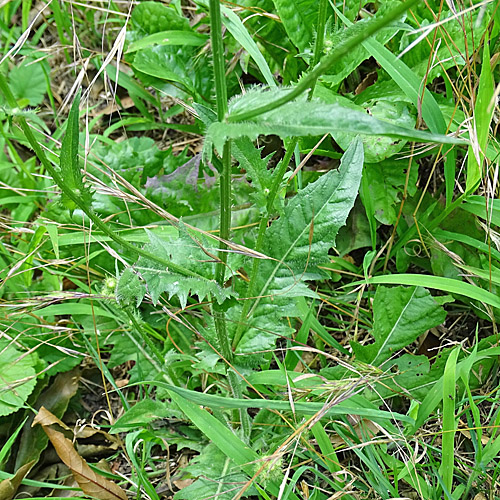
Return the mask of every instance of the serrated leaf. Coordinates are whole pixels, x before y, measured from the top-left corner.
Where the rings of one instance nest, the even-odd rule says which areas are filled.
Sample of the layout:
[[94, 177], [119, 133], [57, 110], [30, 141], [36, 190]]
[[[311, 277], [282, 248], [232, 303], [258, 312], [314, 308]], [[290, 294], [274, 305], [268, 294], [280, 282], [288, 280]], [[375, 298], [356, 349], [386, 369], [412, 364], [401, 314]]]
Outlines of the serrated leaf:
[[178, 54], [173, 51], [171, 47], [162, 45], [158, 45], [140, 50], [136, 53], [133, 64], [134, 68], [150, 76], [183, 84], [188, 88], [192, 89], [193, 85], [188, 73], [186, 62], [183, 58], [182, 54]]
[[[66, 185], [73, 193], [84, 201], [88, 207], [91, 203], [91, 194], [89, 189], [84, 186], [78, 156], [79, 134], [79, 114], [80, 92], [75, 98], [68, 116], [65, 135], [62, 141], [60, 156], [60, 167], [61, 173]], [[61, 196], [61, 203], [72, 212], [77, 207], [75, 202], [69, 198], [63, 193]]]
[[13, 67], [9, 74], [9, 82], [12, 90], [15, 96], [18, 101], [25, 99], [30, 106], [36, 106], [42, 103], [44, 97], [47, 91], [47, 81], [45, 77], [43, 65], [47, 64], [45, 60], [35, 62], [32, 58], [35, 54], [21, 63]]
[[433, 298], [427, 289], [420, 287], [378, 287], [373, 304], [374, 317], [373, 336], [375, 340], [374, 344], [362, 345], [354, 341], [351, 344], [357, 359], [375, 366], [379, 366], [401, 349], [409, 345], [429, 329], [441, 324], [446, 319], [446, 312]]
[[303, 52], [312, 43], [317, 18], [318, 4], [317, 0], [297, 0], [292, 2], [288, 0], [273, 0], [277, 11], [288, 35], [294, 44]]
[[197, 273], [200, 277], [187, 277], [168, 269], [154, 261], [141, 257], [134, 268], [146, 283], [146, 288], [154, 303], [158, 302], [160, 295], [165, 292], [171, 297], [175, 296], [179, 298], [182, 309], [186, 306], [188, 296], [197, 295], [201, 300], [212, 295], [220, 305], [231, 294], [231, 290], [220, 287], [214, 278], [214, 259], [210, 257], [210, 251], [217, 252], [211, 246], [208, 254], [200, 248], [209, 244], [205, 241], [198, 241], [188, 233], [185, 227], [181, 224], [179, 228], [179, 235], [177, 239], [167, 241], [162, 239], [150, 231], [146, 230], [150, 242], [145, 246], [145, 250], [162, 258], [168, 259], [189, 270]]
[[294, 197], [285, 208], [283, 215], [270, 228], [265, 235], [264, 253], [273, 259], [261, 261], [258, 294], [262, 296], [270, 294], [277, 300], [281, 296], [315, 296], [301, 281], [321, 277], [322, 273], [318, 270], [317, 265], [322, 264], [328, 260], [328, 252], [334, 245], [337, 232], [344, 225], [357, 196], [361, 177], [363, 161], [363, 147], [360, 139], [355, 139], [343, 156], [339, 170], [329, 172], [307, 186]]
[[256, 205], [260, 210], [264, 210], [267, 205], [267, 198], [273, 179], [272, 171], [268, 169], [269, 157], [265, 158], [261, 158], [261, 151], [253, 145], [253, 143], [247, 138], [240, 138], [232, 143], [231, 153], [239, 163], [240, 167], [244, 169], [247, 177], [252, 183], [254, 189], [252, 197]]
[[267, 231], [264, 244], [264, 253], [272, 258], [260, 263], [255, 292], [256, 299], [245, 322], [245, 333], [239, 343], [236, 352], [254, 352], [272, 349], [278, 335], [289, 335], [288, 327], [279, 319], [284, 316], [295, 317], [298, 313], [293, 297], [316, 296], [315, 292], [307, 286], [306, 280], [325, 278], [318, 266], [328, 261], [328, 252], [334, 245], [337, 232], [344, 225], [357, 196], [361, 177], [363, 161], [363, 147], [360, 140], [356, 139], [344, 154], [339, 170], [329, 172], [307, 186], [296, 195], [285, 208], [283, 214]]
[[35, 354], [24, 354], [20, 351], [10, 342], [0, 338], [0, 416], [8, 415], [18, 410], [25, 402], [33, 390], [36, 384], [36, 372], [35, 367], [37, 360]]
[[[328, 104], [315, 99], [310, 101], [300, 100], [291, 101], [271, 111], [262, 114], [250, 121], [239, 123], [228, 123], [216, 122], [208, 127], [205, 148], [205, 156], [213, 143], [220, 153], [226, 140], [247, 137], [253, 140], [263, 134], [269, 135], [274, 134], [281, 137], [302, 136], [318, 136], [328, 133], [334, 134], [338, 132], [379, 136], [385, 136], [414, 141], [459, 144], [465, 144], [465, 141], [453, 137], [407, 128], [377, 119], [369, 114], [346, 107], [336, 103]], [[262, 106], [267, 102], [271, 102], [287, 93], [289, 89], [280, 89], [265, 91], [261, 89], [255, 89], [232, 101], [230, 105], [230, 113], [241, 113]]]
[[116, 291], [118, 301], [126, 305], [134, 303], [137, 308], [141, 304], [146, 292], [145, 286], [135, 272], [129, 267], [124, 270], [119, 279]]

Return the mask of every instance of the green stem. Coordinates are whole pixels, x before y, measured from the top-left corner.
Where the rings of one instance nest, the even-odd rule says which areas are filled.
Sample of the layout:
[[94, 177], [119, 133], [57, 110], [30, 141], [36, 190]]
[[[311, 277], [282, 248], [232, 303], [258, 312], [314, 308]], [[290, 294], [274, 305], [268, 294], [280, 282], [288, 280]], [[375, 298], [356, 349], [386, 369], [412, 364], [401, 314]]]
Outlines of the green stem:
[[[222, 170], [220, 178], [220, 230], [219, 235], [222, 240], [228, 241], [230, 237], [231, 215], [231, 142], [227, 141], [224, 146], [223, 150], [222, 165]], [[223, 287], [227, 260], [227, 245], [221, 241], [219, 248], [219, 259], [216, 266], [216, 280], [221, 287]]]
[[[48, 159], [32, 132], [26, 120], [23, 116], [17, 116], [16, 118], [25, 136], [42, 165], [55, 181], [63, 193], [81, 209], [93, 223], [96, 227], [115, 242], [136, 254], [155, 261], [184, 276], [202, 277], [196, 273], [182, 267], [169, 260], [161, 258], [153, 254], [135, 246], [119, 236], [101, 220], [91, 207], [87, 206], [83, 201], [72, 189], [68, 187], [64, 179]], [[9, 105], [14, 111], [17, 107], [17, 102], [10, 89], [4, 75], [0, 73], [0, 89], [6, 98]]]
[[[210, 0], [209, 4], [211, 28], [211, 40], [213, 57], [218, 121], [223, 121], [227, 111], [227, 92], [225, 74], [224, 48], [222, 37], [222, 26], [219, 0]], [[220, 180], [220, 230], [219, 235], [222, 240], [229, 240], [231, 223], [231, 144], [228, 140], [224, 146], [222, 156], [222, 168]], [[215, 303], [212, 308], [216, 333], [220, 346], [222, 354], [228, 363], [233, 364], [234, 355], [229, 340], [226, 317], [224, 309]], [[222, 287], [224, 286], [227, 257], [227, 245], [221, 241], [219, 248], [218, 261], [216, 267], [216, 281]], [[230, 367], [228, 373], [228, 379], [233, 397], [237, 399], [242, 398], [241, 387], [239, 377]], [[251, 424], [249, 416], [245, 409], [240, 409], [239, 414], [244, 437], [248, 440], [251, 430]]]
[[417, 0], [410, 0], [399, 5], [386, 15], [379, 19], [375, 19], [365, 24], [364, 30], [354, 37], [347, 40], [335, 49], [333, 53], [326, 57], [289, 92], [272, 102], [254, 109], [227, 116], [227, 122], [239, 122], [251, 119], [266, 112], [268, 112], [281, 106], [294, 99], [309, 89], [320, 76], [336, 62], [341, 58], [389, 23], [401, 16], [407, 9], [417, 2]]
[[216, 92], [217, 114], [218, 120], [222, 121], [227, 111], [227, 92], [225, 76], [225, 68], [224, 49], [222, 37], [222, 26], [219, 0], [210, 0], [209, 6], [211, 30], [211, 41], [213, 58], [215, 85]]
[[313, 60], [312, 66], [316, 66], [319, 62], [321, 58], [322, 53], [324, 44], [325, 33], [325, 29], [327, 16], [327, 0], [320, 0], [318, 12], [317, 32], [314, 51]]

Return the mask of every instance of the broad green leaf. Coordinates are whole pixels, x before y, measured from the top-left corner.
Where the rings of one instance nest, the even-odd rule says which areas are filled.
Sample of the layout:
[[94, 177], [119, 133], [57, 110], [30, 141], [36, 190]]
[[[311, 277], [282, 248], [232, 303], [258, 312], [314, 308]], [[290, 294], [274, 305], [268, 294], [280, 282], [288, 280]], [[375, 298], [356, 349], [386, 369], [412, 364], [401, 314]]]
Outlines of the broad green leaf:
[[[192, 294], [198, 296], [201, 301], [206, 297], [213, 296], [220, 304], [231, 294], [231, 290], [220, 287], [214, 278], [214, 267], [213, 258], [201, 249], [208, 246], [213, 247], [214, 241], [199, 241], [200, 235], [195, 237], [189, 234], [185, 226], [181, 225], [179, 229], [179, 238], [167, 241], [162, 239], [147, 229], [149, 240], [144, 249], [153, 254], [172, 261], [197, 274], [199, 277], [187, 277], [168, 269], [163, 266], [144, 257], [140, 258], [134, 268], [146, 283], [146, 287], [154, 303], [158, 302], [160, 295], [165, 291], [170, 297], [178, 296], [183, 309], [186, 305], [188, 296]], [[214, 248], [209, 248], [209, 252], [215, 252]]]
[[266, 233], [263, 253], [272, 258], [261, 262], [256, 296], [262, 297], [270, 295], [274, 301], [286, 296], [312, 296], [312, 292], [301, 281], [318, 278], [323, 275], [316, 267], [328, 261], [328, 251], [335, 245], [335, 238], [340, 227], [344, 225], [357, 196], [363, 166], [363, 148], [360, 140], [355, 140], [345, 152], [338, 171], [330, 171], [300, 191], [286, 206], [283, 214], [269, 229]]
[[148, 1], [142, 1], [133, 9], [132, 16], [132, 22], [147, 33], [152, 34], [169, 30], [191, 30], [187, 19], [181, 16], [171, 7], [160, 2]]
[[[267, 135], [274, 134], [282, 137], [315, 135], [320, 136], [326, 133], [347, 132], [354, 134], [361, 134], [379, 136], [390, 136], [396, 138], [414, 141], [459, 144], [466, 144], [463, 140], [452, 137], [407, 128], [379, 120], [365, 113], [336, 104], [326, 104], [317, 100], [308, 101], [302, 100], [296, 100], [287, 103], [278, 108], [263, 114], [250, 121], [239, 123], [214, 123], [207, 129], [207, 139], [205, 145], [205, 157], [212, 143], [221, 153], [224, 143], [228, 140], [246, 136], [253, 140], [263, 134]], [[264, 105], [287, 93], [289, 89], [278, 89], [265, 92], [260, 89], [255, 89], [232, 101], [230, 105], [230, 113], [242, 113]]]
[[378, 366], [402, 349], [415, 341], [417, 337], [431, 328], [440, 324], [446, 319], [446, 311], [437, 303], [426, 289], [419, 287], [404, 288], [400, 287], [379, 287], [376, 292], [373, 304], [374, 321], [372, 334], [375, 340], [374, 344], [362, 345], [355, 342], [351, 344], [358, 360]]
[[12, 342], [1, 338], [0, 344], [0, 417], [11, 414], [21, 408], [35, 387], [36, 383], [36, 373], [35, 366], [37, 363], [37, 358], [35, 354], [27, 354], [18, 350]]
[[310, 45], [313, 40], [317, 18], [318, 4], [317, 0], [297, 0], [292, 2], [288, 0], [273, 0], [277, 11], [289, 37], [300, 51], [305, 51]]
[[[380, 163], [366, 165], [363, 173], [365, 186], [367, 188], [363, 198], [370, 197], [370, 206], [373, 211], [374, 216], [381, 224], [394, 224], [397, 220], [397, 206], [400, 201], [400, 197], [406, 184], [408, 162], [404, 161], [400, 162], [388, 160]], [[416, 184], [418, 173], [418, 165], [413, 164], [410, 172], [408, 185], [406, 186], [411, 197], [416, 191]]]
[[[65, 135], [62, 141], [60, 156], [60, 168], [61, 174], [64, 179], [66, 186], [69, 189], [84, 202], [86, 206], [90, 207], [92, 196], [89, 188], [84, 185], [78, 157], [79, 133], [79, 115], [80, 93], [75, 98], [68, 116]], [[71, 213], [77, 208], [76, 204], [63, 193], [61, 196], [61, 200], [64, 206], [69, 209]]]
[[[295, 304], [294, 297], [311, 297], [317, 295], [306, 284], [306, 280], [321, 279], [326, 277], [317, 266], [328, 262], [328, 252], [334, 245], [337, 232], [344, 224], [357, 196], [363, 164], [363, 148], [360, 140], [355, 140], [345, 153], [338, 171], [330, 171], [300, 191], [286, 206], [281, 217], [267, 230], [262, 251], [271, 258], [261, 261], [255, 287], [256, 299], [251, 308], [246, 323], [246, 330], [236, 349], [237, 354], [260, 352], [272, 349], [278, 335], [289, 336], [291, 328], [279, 318], [285, 316], [297, 316], [301, 314]], [[235, 320], [231, 327], [238, 324], [238, 307], [229, 310], [228, 315]], [[237, 358], [242, 363], [249, 362], [247, 355]]]
[[200, 46], [207, 42], [208, 38], [206, 35], [190, 31], [170, 30], [172, 31], [166, 31], [158, 32], [140, 39], [130, 44], [126, 52], [127, 53], [132, 53], [153, 45], [169, 45], [192, 46]]
[[[378, 120], [409, 129], [413, 128], [415, 124], [415, 119], [410, 114], [406, 103], [400, 102], [395, 102], [379, 101], [367, 109], [350, 103], [347, 107], [357, 110], [364, 113], [369, 112], [370, 115]], [[393, 156], [400, 151], [406, 144], [405, 140], [396, 141], [390, 137], [383, 137], [372, 135], [362, 136], [365, 154], [365, 161], [368, 163], [377, 163]], [[343, 131], [337, 131], [331, 134], [342, 149], [346, 148], [353, 138], [353, 134], [347, 133]]]
[[140, 50], [136, 53], [133, 64], [134, 68], [148, 75], [158, 78], [184, 84], [187, 88], [192, 90], [192, 81], [188, 75], [188, 71], [185, 60], [179, 55], [173, 52], [170, 47], [162, 45], [158, 45]]
[[43, 65], [46, 64], [46, 61], [36, 61], [31, 57], [26, 59], [23, 63], [14, 66], [9, 74], [9, 81], [11, 89], [18, 101], [25, 101], [25, 105], [36, 106], [41, 104], [47, 91], [47, 81], [45, 77]]
[[[177, 492], [174, 496], [174, 500], [198, 500], [206, 498], [217, 498], [217, 500], [232, 500], [238, 492], [248, 480], [248, 477], [241, 471], [241, 467], [228, 457], [215, 445], [211, 443], [203, 449], [200, 454], [190, 461], [189, 465], [183, 468], [182, 471], [189, 474], [197, 479], [191, 484]], [[250, 488], [242, 498], [246, 498], [250, 495], [256, 495], [254, 488]]]

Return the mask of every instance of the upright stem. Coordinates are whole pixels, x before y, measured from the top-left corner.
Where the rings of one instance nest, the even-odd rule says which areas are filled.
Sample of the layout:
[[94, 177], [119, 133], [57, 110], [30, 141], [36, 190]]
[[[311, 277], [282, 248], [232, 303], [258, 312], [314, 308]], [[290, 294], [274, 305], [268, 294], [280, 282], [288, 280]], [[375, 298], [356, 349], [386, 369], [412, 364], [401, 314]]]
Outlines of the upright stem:
[[[213, 57], [217, 110], [218, 121], [224, 121], [227, 110], [227, 92], [225, 74], [225, 68], [224, 49], [222, 37], [222, 26], [219, 0], [210, 0], [209, 5], [211, 24], [211, 40]], [[219, 235], [222, 240], [229, 240], [231, 223], [231, 144], [228, 140], [224, 146], [222, 156], [222, 170], [220, 174], [220, 230]], [[221, 352], [228, 363], [232, 364], [234, 356], [230, 345], [225, 310], [215, 302], [212, 308], [216, 333], [220, 346]], [[218, 261], [216, 265], [216, 281], [222, 287], [224, 286], [227, 257], [227, 245], [221, 241], [219, 248]], [[228, 374], [228, 379], [231, 389], [234, 398], [240, 399], [242, 397], [240, 381], [237, 375], [233, 370], [229, 369]], [[250, 432], [250, 419], [246, 409], [241, 409], [239, 414], [244, 437], [248, 439]]]
[[219, 0], [210, 0], [209, 4], [211, 31], [211, 40], [213, 59], [216, 94], [217, 112], [218, 121], [223, 121], [228, 108], [227, 101], [227, 92], [225, 76], [225, 68], [224, 49], [222, 37], [222, 26]]

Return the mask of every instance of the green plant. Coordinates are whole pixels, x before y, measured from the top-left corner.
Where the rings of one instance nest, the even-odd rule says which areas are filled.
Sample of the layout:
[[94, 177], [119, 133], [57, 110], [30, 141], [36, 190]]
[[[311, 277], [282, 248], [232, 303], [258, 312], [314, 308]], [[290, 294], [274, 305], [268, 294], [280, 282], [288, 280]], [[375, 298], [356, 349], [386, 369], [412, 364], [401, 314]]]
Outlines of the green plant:
[[[9, 308], [1, 323], [7, 331], [0, 339], [0, 364], [7, 375], [0, 385], [0, 476], [13, 495], [20, 488], [65, 488], [42, 478], [41, 459], [48, 442], [42, 426], [31, 427], [32, 416], [43, 406], [59, 419], [89, 414], [72, 399], [87, 378], [105, 387], [100, 409], [107, 407], [109, 418], [100, 424], [122, 439], [109, 455], [111, 461], [122, 452], [132, 467], [122, 482], [134, 495], [160, 499], [167, 486], [176, 498], [328, 498], [335, 494], [351, 498], [461, 498], [497, 487], [498, 441], [495, 429], [486, 441], [487, 426], [497, 426], [497, 392], [479, 393], [478, 389], [495, 386], [500, 252], [496, 248], [499, 219], [494, 186], [498, 144], [494, 135], [496, 61], [500, 23], [493, 1], [456, 14], [453, 2], [355, 2], [242, 0], [238, 6], [199, 0], [188, 7], [180, 3], [139, 2], [129, 15], [111, 1], [94, 20], [92, 8], [59, 3], [44, 14], [58, 25], [45, 24], [17, 56], [0, 70], [2, 202], [8, 217], [0, 244], [2, 299]], [[49, 35], [67, 45], [74, 29], [82, 35], [82, 55], [100, 82], [113, 88], [113, 107], [101, 108], [91, 88], [75, 94], [66, 121], [50, 117], [60, 101], [54, 85], [47, 85], [52, 60], [38, 61], [37, 41]], [[29, 25], [30, 1], [0, 7], [4, 48]], [[182, 470], [183, 488], [163, 479], [165, 458], [185, 448], [198, 455]], [[28, 88], [19, 82], [24, 74], [37, 84]], [[449, 325], [463, 320], [468, 335]], [[88, 116], [85, 133], [80, 132], [82, 115]], [[48, 191], [54, 180], [61, 197]], [[26, 107], [41, 105], [44, 113]]]

